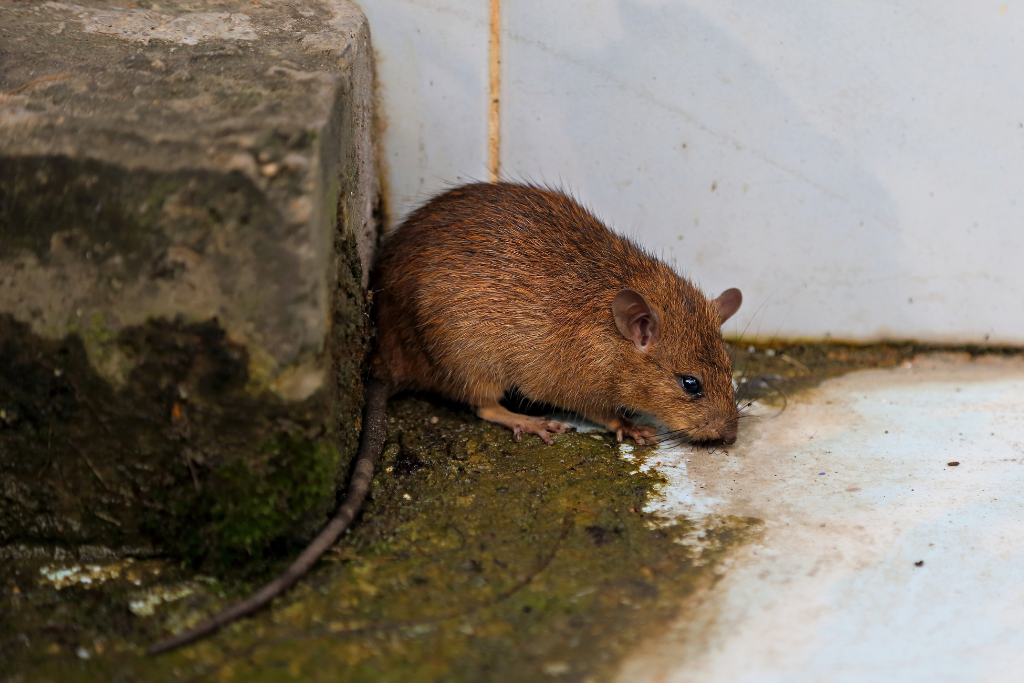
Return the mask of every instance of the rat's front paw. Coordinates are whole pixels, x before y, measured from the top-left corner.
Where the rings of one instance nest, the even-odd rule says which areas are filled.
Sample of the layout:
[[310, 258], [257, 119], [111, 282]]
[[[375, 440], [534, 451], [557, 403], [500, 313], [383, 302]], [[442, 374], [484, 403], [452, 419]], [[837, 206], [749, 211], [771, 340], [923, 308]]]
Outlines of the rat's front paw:
[[563, 433], [572, 429], [572, 425], [539, 417], [534, 417], [513, 413], [498, 404], [479, 406], [477, 412], [478, 416], [488, 421], [504, 426], [513, 431], [514, 437], [517, 442], [521, 440], [523, 433], [538, 435], [547, 444], [553, 444], [553, 437], [551, 433]]
[[630, 437], [639, 445], [644, 445], [654, 442], [657, 432], [654, 427], [647, 425], [637, 425], [623, 418], [616, 418], [607, 425], [608, 429], [616, 434], [617, 441], [621, 442], [624, 437]]
[[516, 442], [521, 441], [521, 433], [525, 433], [537, 435], [547, 444], [553, 444], [553, 438], [550, 432], [559, 433], [563, 433], [573, 428], [572, 425], [539, 417], [517, 416], [521, 419], [516, 420], [511, 426]]

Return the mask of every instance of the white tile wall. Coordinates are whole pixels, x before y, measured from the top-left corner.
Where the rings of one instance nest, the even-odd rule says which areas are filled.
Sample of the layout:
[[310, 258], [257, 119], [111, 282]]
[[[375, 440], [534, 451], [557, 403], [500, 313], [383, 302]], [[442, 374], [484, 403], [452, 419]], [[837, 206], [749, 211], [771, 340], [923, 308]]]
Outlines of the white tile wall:
[[[505, 176], [566, 185], [616, 228], [656, 250], [713, 294], [731, 285], [743, 288], [747, 302], [726, 333], [865, 340], [911, 338], [928, 341], [1024, 344], [1024, 2], [848, 0], [833, 3], [733, 0], [502, 0], [502, 166]], [[428, 196], [452, 183], [486, 178], [487, 73], [489, 0], [363, 0], [378, 57], [383, 110], [387, 123], [383, 141], [389, 209], [396, 220]]]

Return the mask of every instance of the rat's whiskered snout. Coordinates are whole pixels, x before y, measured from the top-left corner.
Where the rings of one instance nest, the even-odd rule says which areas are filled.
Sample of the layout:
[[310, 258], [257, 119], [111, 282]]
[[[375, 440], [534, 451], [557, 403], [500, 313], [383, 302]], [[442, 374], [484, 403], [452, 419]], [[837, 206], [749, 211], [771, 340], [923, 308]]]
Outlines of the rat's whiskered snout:
[[737, 411], [733, 409], [729, 417], [719, 422], [718, 427], [718, 440], [725, 445], [731, 445], [737, 440], [739, 416]]
[[739, 416], [735, 407], [730, 400], [726, 407], [713, 408], [707, 411], [688, 432], [689, 438], [692, 442], [732, 445], [737, 439]]
[[680, 426], [659, 432], [652, 440], [656, 443], [669, 446], [687, 444], [698, 444], [709, 443], [727, 445], [735, 443], [738, 431], [738, 414], [734, 414], [730, 417], [709, 418], [692, 426]]
[[726, 420], [724, 421], [717, 421], [707, 424], [703, 429], [695, 430], [694, 436], [694, 440], [700, 442], [720, 443], [726, 445], [731, 445], [736, 441], [737, 435], [737, 426], [735, 420]]

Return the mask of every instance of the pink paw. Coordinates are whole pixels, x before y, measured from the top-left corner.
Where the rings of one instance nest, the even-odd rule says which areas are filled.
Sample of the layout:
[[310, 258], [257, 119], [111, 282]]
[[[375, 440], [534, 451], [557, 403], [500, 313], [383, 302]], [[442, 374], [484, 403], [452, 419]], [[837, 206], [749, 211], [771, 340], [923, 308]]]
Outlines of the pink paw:
[[645, 445], [649, 443], [654, 443], [657, 433], [655, 429], [648, 425], [637, 425], [621, 419], [609, 426], [609, 429], [615, 432], [617, 441], [622, 442], [624, 437], [630, 437], [639, 445]]
[[523, 416], [512, 425], [515, 441], [520, 442], [522, 433], [534, 434], [541, 438], [545, 443], [549, 445], [553, 443], [553, 437], [551, 432], [558, 433], [563, 433], [571, 429], [572, 425], [543, 418], [534, 418]]

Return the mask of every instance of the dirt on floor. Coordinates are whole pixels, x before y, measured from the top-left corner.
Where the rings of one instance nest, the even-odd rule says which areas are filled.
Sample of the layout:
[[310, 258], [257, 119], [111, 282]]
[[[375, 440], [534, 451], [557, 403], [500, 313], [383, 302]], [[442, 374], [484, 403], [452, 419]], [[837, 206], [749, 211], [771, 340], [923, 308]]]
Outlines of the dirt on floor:
[[[600, 681], [613, 676], [618, 661], [648, 633], [678, 616], [686, 597], [718, 580], [729, 552], [758, 535], [762, 524], [753, 518], [714, 517], [698, 522], [661, 520], [643, 511], [661, 483], [655, 447], [623, 448], [603, 432], [562, 434], [551, 447], [531, 437], [517, 444], [508, 432], [479, 420], [465, 408], [418, 396], [405, 396], [390, 402], [387, 444], [366, 507], [352, 529], [304, 581], [268, 609], [196, 645], [153, 659], [142, 652], [155, 639], [186, 628], [248, 593], [287, 565], [295, 549], [265, 558], [238, 577], [212, 578], [168, 559], [118, 556], [101, 547], [6, 546], [0, 549], [0, 681], [274, 681], [283, 680], [336, 681]], [[884, 346], [800, 345], [732, 349], [739, 401], [758, 400], [784, 409], [787, 395], [853, 369], [899, 365], [923, 349], [909, 344]]]

